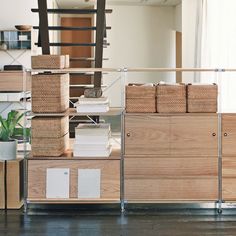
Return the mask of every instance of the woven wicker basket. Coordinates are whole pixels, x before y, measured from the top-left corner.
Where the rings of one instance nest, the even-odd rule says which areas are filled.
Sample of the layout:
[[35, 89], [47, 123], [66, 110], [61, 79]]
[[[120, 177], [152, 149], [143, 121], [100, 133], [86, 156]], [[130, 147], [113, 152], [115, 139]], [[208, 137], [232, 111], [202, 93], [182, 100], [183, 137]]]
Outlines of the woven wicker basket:
[[37, 56], [32, 56], [31, 59], [32, 68], [35, 69], [60, 69], [69, 68], [70, 64], [69, 60], [69, 55], [41, 55]]
[[126, 112], [129, 113], [155, 113], [156, 111], [156, 88], [153, 86], [141, 86], [141, 84], [129, 84], [126, 88]]
[[36, 113], [58, 113], [66, 111], [69, 107], [69, 74], [37, 74], [39, 75], [34, 75], [32, 79], [32, 111]]
[[69, 147], [69, 134], [67, 134], [62, 137], [58, 138], [33, 138], [31, 147], [32, 149], [32, 156], [35, 157], [57, 157], [62, 155]]
[[36, 117], [32, 119], [31, 125], [32, 139], [37, 138], [58, 138], [63, 136], [69, 132], [69, 117], [67, 116], [63, 117]]
[[157, 112], [162, 113], [186, 113], [186, 86], [183, 84], [170, 85], [166, 84], [159, 84], [157, 87]]
[[187, 111], [190, 113], [216, 113], [217, 111], [217, 105], [218, 87], [216, 84], [208, 85], [195, 85], [189, 84], [187, 87]]

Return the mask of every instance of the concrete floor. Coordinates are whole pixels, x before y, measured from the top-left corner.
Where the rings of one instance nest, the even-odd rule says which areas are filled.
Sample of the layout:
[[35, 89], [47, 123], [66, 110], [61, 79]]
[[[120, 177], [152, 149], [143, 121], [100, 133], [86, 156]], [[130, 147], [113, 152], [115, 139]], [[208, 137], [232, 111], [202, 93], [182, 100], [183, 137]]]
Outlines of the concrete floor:
[[113, 209], [104, 211], [98, 210], [70, 209], [70, 210], [65, 209], [55, 210], [50, 209], [38, 210], [30, 210], [25, 215], [22, 210], [16, 211], [0, 211], [0, 236], [44, 236], [103, 236], [160, 236], [169, 236], [176, 235], [180, 236], [211, 235], [217, 235], [232, 236], [236, 235], [236, 210], [224, 210], [222, 215], [218, 215], [216, 211], [211, 209], [193, 209], [167, 210], [163, 209], [150, 211], [146, 209], [144, 210], [130, 210], [121, 215], [119, 210]]

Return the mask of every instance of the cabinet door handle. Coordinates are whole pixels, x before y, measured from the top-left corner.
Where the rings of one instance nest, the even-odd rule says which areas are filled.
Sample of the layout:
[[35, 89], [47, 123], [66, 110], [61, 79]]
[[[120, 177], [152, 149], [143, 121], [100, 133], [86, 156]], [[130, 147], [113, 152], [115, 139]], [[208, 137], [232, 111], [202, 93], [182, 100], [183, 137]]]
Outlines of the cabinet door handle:
[[216, 135], [216, 133], [212, 133], [212, 136], [215, 137]]
[[127, 133], [127, 137], [130, 137], [131, 136], [130, 133]]
[[227, 137], [229, 135], [226, 133], [224, 133], [224, 136]]

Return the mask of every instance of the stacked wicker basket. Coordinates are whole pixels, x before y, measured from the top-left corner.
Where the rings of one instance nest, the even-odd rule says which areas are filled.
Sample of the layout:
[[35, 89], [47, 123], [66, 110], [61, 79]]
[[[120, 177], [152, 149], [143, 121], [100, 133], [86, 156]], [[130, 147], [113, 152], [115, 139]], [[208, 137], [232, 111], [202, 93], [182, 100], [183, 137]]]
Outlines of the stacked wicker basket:
[[218, 88], [216, 84], [202, 85], [186, 84], [164, 84], [152, 85], [133, 84], [129, 84], [126, 88], [126, 112], [131, 113], [187, 113], [213, 113], [217, 112], [217, 102]]
[[[32, 120], [32, 157], [51, 156], [59, 156], [63, 154], [68, 147], [69, 141], [69, 126], [68, 117], [63, 114], [69, 107], [69, 74], [63, 74], [44, 73], [40, 74], [32, 75], [32, 110], [35, 116]], [[32, 68], [45, 70], [50, 69], [61, 69], [69, 67], [69, 56], [44, 55], [42, 56], [36, 56], [32, 57]], [[63, 113], [60, 115], [56, 114], [58, 113]]]

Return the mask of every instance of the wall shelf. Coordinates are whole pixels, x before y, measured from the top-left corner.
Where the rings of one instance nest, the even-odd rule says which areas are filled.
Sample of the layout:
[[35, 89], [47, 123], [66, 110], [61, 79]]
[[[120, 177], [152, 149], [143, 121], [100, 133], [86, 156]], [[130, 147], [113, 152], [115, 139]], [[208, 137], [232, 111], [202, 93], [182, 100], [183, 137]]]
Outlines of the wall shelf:
[[7, 30], [3, 30], [1, 31], [0, 32], [0, 49], [3, 50], [30, 50], [31, 48], [31, 31], [27, 31]]

